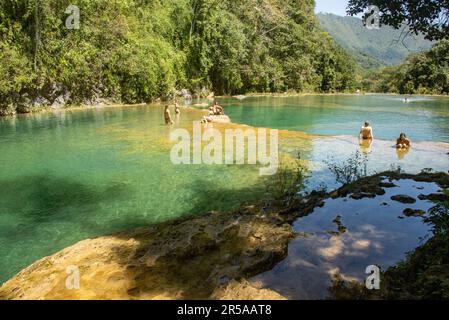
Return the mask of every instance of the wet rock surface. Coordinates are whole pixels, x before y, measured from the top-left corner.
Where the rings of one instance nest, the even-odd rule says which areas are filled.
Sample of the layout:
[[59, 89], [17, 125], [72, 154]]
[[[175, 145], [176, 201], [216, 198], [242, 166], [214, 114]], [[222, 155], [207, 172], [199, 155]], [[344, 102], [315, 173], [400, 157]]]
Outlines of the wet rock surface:
[[447, 194], [441, 193], [437, 193], [439, 194], [434, 194], [424, 195], [422, 194], [417, 197], [421, 200], [438, 201], [442, 202], [445, 201], [449, 201], [449, 197]]
[[413, 198], [407, 195], [396, 195], [391, 197], [392, 200], [395, 201], [405, 204], [411, 204], [416, 203], [416, 199]]
[[[397, 172], [395, 171], [390, 172], [384, 172], [376, 175], [363, 178], [353, 183], [344, 186], [328, 195], [332, 198], [336, 198], [349, 196], [353, 199], [358, 200], [366, 198], [374, 198], [377, 196], [383, 195], [386, 193], [385, 189], [397, 187], [393, 182], [395, 180], [403, 180], [407, 179], [416, 181], [417, 182], [436, 182], [441, 188], [445, 189], [449, 188], [449, 174], [443, 173], [422, 172], [416, 175]], [[393, 200], [405, 203], [413, 203], [417, 201], [413, 198], [407, 195], [399, 195], [395, 196], [398, 200], [393, 199]], [[448, 196], [443, 194], [436, 194], [432, 197], [445, 197], [446, 200]], [[431, 200], [432, 195], [424, 200]]]
[[[247, 283], [242, 285], [241, 279], [270, 269], [287, 255], [288, 243], [294, 236], [291, 226], [282, 222], [273, 225], [270, 215], [260, 216], [256, 207], [227, 214], [214, 213], [151, 227], [83, 241], [52, 256], [41, 259], [4, 284], [0, 290], [0, 298], [5, 299], [206, 299], [215, 297], [256, 299], [261, 298], [277, 299], [282, 297], [271, 291], [253, 287]], [[71, 266], [76, 266], [80, 272], [80, 290], [70, 290], [66, 288], [67, 269]], [[232, 289], [223, 283], [231, 282]]]
[[408, 217], [417, 217], [422, 216], [426, 214], [426, 212], [422, 210], [416, 209], [406, 208], [403, 212], [404, 215]]

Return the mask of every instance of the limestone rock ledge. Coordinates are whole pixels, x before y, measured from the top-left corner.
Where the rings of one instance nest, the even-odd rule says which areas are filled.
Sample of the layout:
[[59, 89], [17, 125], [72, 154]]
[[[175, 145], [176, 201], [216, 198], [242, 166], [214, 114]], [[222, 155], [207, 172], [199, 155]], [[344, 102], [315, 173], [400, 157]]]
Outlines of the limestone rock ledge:
[[[51, 256], [43, 258], [22, 271], [3, 285], [0, 289], [0, 299], [209, 299], [284, 299], [279, 294], [248, 282], [245, 278], [270, 269], [287, 255], [288, 243], [294, 236], [291, 226], [271, 214], [263, 215], [260, 208], [246, 207], [232, 213], [213, 213], [103, 237], [82, 241]], [[72, 266], [78, 267], [80, 278], [80, 289], [67, 289], [68, 269]]]

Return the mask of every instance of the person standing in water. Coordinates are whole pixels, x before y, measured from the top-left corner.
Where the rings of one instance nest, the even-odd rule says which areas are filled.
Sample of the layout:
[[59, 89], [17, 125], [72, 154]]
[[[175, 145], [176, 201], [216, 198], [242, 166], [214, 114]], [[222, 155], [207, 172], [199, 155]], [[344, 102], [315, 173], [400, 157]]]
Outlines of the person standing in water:
[[374, 140], [373, 130], [368, 121], [366, 121], [359, 134], [359, 138], [363, 140]]
[[165, 106], [164, 116], [166, 125], [170, 125], [174, 124], [173, 119], [172, 121], [170, 110], [168, 105]]
[[396, 148], [401, 150], [408, 149], [411, 147], [411, 141], [407, 138], [405, 133], [401, 133], [399, 138], [397, 139]]
[[179, 106], [177, 102], [175, 102], [175, 108], [176, 120], [176, 124], [179, 125], [180, 121], [181, 111]]
[[373, 130], [370, 126], [369, 122], [365, 122], [364, 126], [362, 127], [360, 132], [359, 135], [361, 149], [363, 153], [368, 154], [372, 152], [372, 145], [374, 137], [373, 134]]

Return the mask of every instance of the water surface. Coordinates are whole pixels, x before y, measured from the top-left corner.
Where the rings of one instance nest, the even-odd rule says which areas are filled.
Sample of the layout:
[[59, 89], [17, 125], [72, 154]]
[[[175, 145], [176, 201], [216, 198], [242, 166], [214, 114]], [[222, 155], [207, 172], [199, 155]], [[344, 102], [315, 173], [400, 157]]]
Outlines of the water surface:
[[310, 134], [333, 135], [357, 135], [363, 123], [368, 120], [374, 128], [374, 133], [377, 138], [392, 140], [397, 138], [401, 132], [405, 132], [414, 141], [434, 141], [449, 142], [449, 98], [431, 97], [408, 97], [408, 103], [404, 103], [405, 97], [384, 95], [348, 96], [341, 95], [335, 96], [324, 95], [319, 96], [265, 97], [250, 97], [242, 101], [235, 99], [223, 101], [227, 112], [235, 122], [248, 124], [254, 126], [303, 131]]
[[[264, 196], [266, 187], [261, 182], [258, 168], [253, 166], [172, 165], [169, 157], [172, 144], [169, 140], [170, 131], [178, 127], [191, 128], [193, 121], [202, 118], [199, 110], [185, 111], [174, 127], [168, 128], [163, 124], [163, 106], [138, 106], [69, 111], [64, 111], [18, 116], [14, 118], [0, 118], [0, 282], [4, 281], [36, 260], [84, 239], [212, 210], [230, 210], [245, 201], [250, 202]], [[289, 98], [250, 98], [246, 100], [226, 99], [222, 101], [234, 121], [251, 125], [291, 130], [281, 132], [280, 151], [295, 157], [298, 151], [303, 159], [308, 160], [312, 171], [309, 183], [311, 188], [324, 183], [330, 189], [337, 185], [323, 161], [331, 155], [338, 160], [345, 159], [360, 148], [355, 137], [363, 120], [371, 119], [380, 140], [376, 140], [371, 149], [364, 151], [368, 159], [367, 171], [381, 171], [398, 164], [409, 172], [416, 172], [427, 166], [439, 170], [448, 170], [449, 135], [447, 99], [422, 99], [403, 104], [399, 98], [383, 97], [308, 96]], [[408, 154], [397, 154], [391, 139], [401, 130], [407, 131], [416, 144]], [[308, 136], [298, 131], [320, 134], [325, 136]], [[433, 142], [418, 142], [426, 139]]]
[[[385, 190], [387, 194], [371, 199], [354, 200], [350, 198], [329, 199], [322, 208], [318, 208], [312, 213], [306, 217], [300, 218], [294, 223], [294, 229], [300, 236], [290, 244], [288, 257], [272, 270], [255, 277], [251, 280], [263, 283], [263, 286], [274, 290], [291, 299], [324, 299], [329, 297], [332, 276], [339, 274], [344, 280], [363, 283], [368, 275], [364, 272], [369, 265], [379, 266], [383, 272], [389, 267], [394, 265], [406, 257], [406, 253], [412, 251], [426, 240], [430, 233], [430, 226], [422, 222], [422, 217], [407, 217], [403, 215], [404, 208], [419, 209], [426, 211], [436, 205], [429, 201], [412, 204], [404, 204], [391, 200], [392, 196], [404, 193], [415, 198], [420, 194], [437, 193], [440, 189], [436, 184], [417, 182], [410, 180], [393, 181], [398, 187]], [[343, 232], [339, 232], [336, 217], [341, 217], [341, 224], [347, 229]]]

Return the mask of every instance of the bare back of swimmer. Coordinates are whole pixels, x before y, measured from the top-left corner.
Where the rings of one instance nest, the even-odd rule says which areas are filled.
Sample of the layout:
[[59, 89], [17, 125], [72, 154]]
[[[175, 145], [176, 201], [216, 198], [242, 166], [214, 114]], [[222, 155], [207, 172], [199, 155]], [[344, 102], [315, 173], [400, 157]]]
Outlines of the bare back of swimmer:
[[373, 130], [369, 123], [370, 122], [365, 122], [364, 126], [361, 129], [360, 134], [359, 132], [359, 137], [364, 140], [372, 140], [374, 139]]

